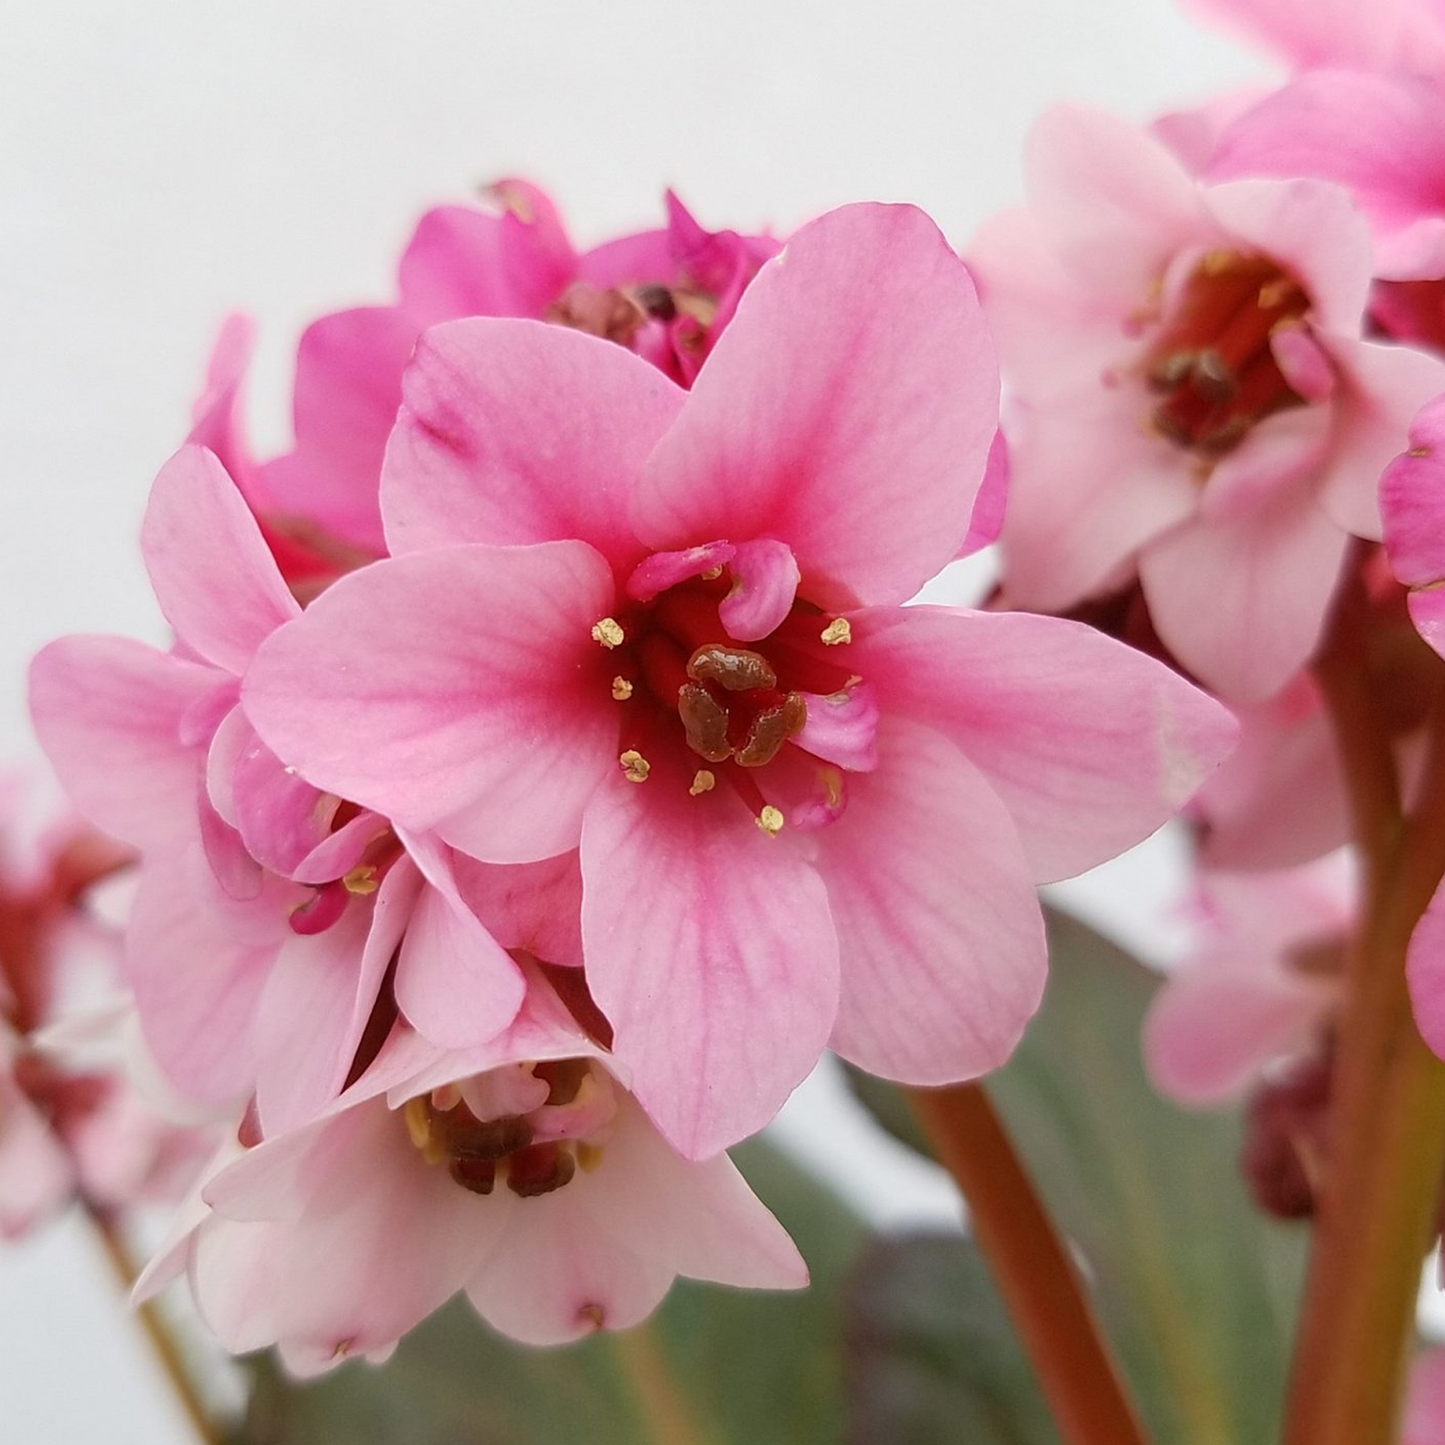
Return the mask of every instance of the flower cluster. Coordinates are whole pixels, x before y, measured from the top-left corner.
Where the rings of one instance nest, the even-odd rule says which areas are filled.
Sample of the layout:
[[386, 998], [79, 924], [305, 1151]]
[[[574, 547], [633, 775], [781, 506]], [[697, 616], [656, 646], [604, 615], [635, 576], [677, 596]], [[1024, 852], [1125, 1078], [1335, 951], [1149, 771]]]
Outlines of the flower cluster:
[[970, 273], [924, 214], [908, 206], [846, 206], [777, 241], [702, 230], [671, 197], [667, 228], [576, 253], [540, 191], [509, 181], [491, 210], [448, 206], [424, 217], [401, 262], [398, 303], [325, 316], [304, 333], [297, 362], [294, 450], [259, 464], [246, 446], [238, 408], [249, 331], [237, 320], [222, 335], [189, 440], [156, 477], [140, 540], [154, 590], [176, 639], [167, 651], [112, 636], [62, 638], [34, 661], [31, 706], [41, 741], [79, 808], [142, 855], [124, 963], [148, 1042], [173, 1085], [237, 1121], [142, 1285], [151, 1291], [184, 1270], [204, 1316], [232, 1350], [277, 1343], [298, 1372], [388, 1352], [400, 1334], [458, 1289], [500, 1330], [543, 1343], [639, 1321], [679, 1274], [749, 1286], [797, 1287], [804, 1264], [721, 1152], [764, 1126], [827, 1048], [886, 1078], [929, 1085], [978, 1077], [1006, 1059], [1040, 999], [1047, 959], [1035, 885], [1085, 870], [1145, 837], [1181, 807], [1236, 739], [1233, 716], [1173, 669], [1076, 620], [905, 603], [948, 562], [990, 535], [1004, 487], [994, 349]]

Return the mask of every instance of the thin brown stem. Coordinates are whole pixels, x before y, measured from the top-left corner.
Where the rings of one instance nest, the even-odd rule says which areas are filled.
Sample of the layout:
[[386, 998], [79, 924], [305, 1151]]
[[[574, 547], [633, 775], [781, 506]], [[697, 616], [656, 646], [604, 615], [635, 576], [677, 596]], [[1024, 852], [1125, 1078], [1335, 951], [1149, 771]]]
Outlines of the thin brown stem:
[[971, 1083], [936, 1089], [906, 1090], [940, 1162], [952, 1175], [969, 1206], [973, 1232], [1036, 1373], [1043, 1394], [1065, 1445], [1146, 1445], [1144, 1435], [1092, 1309], [1076, 1265], [1053, 1226], [982, 1085]]
[[[174, 1338], [153, 1304], [148, 1302], [137, 1307], [135, 1312], [154, 1354], [197, 1438], [204, 1445], [221, 1445], [222, 1436], [196, 1386]], [[113, 1274], [122, 1290], [128, 1297], [137, 1277], [136, 1265], [113, 1213], [92, 1205], [86, 1205], [87, 1214]]]
[[654, 1445], [714, 1445], [713, 1438], [701, 1425], [678, 1387], [652, 1324], [647, 1323], [611, 1336], [612, 1343]]
[[1349, 956], [1337, 1038], [1335, 1096], [1330, 1123], [1330, 1160], [1316, 1215], [1310, 1267], [1288, 1398], [1285, 1445], [1355, 1445], [1396, 1440], [1406, 1364], [1414, 1332], [1414, 1310], [1422, 1258], [1436, 1227], [1441, 1171], [1445, 1161], [1445, 1066], [1428, 1051], [1415, 1027], [1406, 984], [1405, 957], [1411, 934], [1445, 871], [1445, 726], [1436, 718], [1425, 779], [1411, 817], [1403, 821], [1389, 741], [1365, 665], [1362, 610], [1344, 598], [1317, 671], [1329, 702], [1350, 789], [1356, 835], [1365, 858], [1365, 907]]

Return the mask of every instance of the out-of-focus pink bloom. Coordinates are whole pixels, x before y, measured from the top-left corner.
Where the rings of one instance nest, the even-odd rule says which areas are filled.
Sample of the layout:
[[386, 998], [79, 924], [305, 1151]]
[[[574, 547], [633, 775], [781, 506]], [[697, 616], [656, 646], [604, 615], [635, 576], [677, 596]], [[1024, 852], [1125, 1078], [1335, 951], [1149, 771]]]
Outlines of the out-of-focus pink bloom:
[[521, 863], [581, 846], [585, 969], [645, 1108], [688, 1157], [705, 1157], [766, 1123], [828, 1043], [871, 1071], [926, 1083], [972, 1076], [1003, 1061], [1038, 1001], [1045, 956], [1033, 881], [1080, 871], [1148, 833], [1183, 801], [1232, 740], [1233, 720], [1161, 667], [1085, 629], [1045, 619], [898, 606], [959, 551], [995, 432], [997, 375], [969, 276], [929, 221], [912, 208], [855, 206], [811, 224], [759, 273], [689, 393], [621, 348], [531, 321], [475, 320], [434, 327], [420, 342], [382, 484], [391, 559], [345, 577], [260, 650], [244, 700], [263, 737], [309, 778], [489, 863]]
[[524, 992], [516, 967], [461, 897], [447, 849], [424, 846], [419, 861], [385, 820], [304, 783], [257, 738], [239, 701], [240, 680], [263, 638], [299, 611], [245, 502], [213, 454], [190, 444], [163, 468], [152, 491], [141, 539], [152, 583], [179, 640], [172, 653], [114, 637], [67, 637], [43, 650], [32, 666], [32, 710], [39, 738], [76, 803], [94, 822], [147, 852], [127, 945], [128, 972], [151, 1048], [178, 1088], [214, 1104], [257, 1086], [267, 1131], [305, 1119], [342, 1088], [385, 973], [395, 957], [397, 998], [411, 1020], [437, 1042], [452, 1046], [495, 1034], [512, 1018]]
[[1191, 1105], [1209, 1105], [1239, 1095], [1273, 1063], [1317, 1049], [1317, 1033], [1338, 999], [1344, 948], [1355, 907], [1353, 878], [1347, 854], [1337, 854], [1306, 866], [1269, 873], [1205, 874], [1200, 886], [1201, 943], [1160, 988], [1145, 1024], [1144, 1053], [1152, 1080], [1163, 1093]]
[[400, 261], [398, 302], [324, 315], [304, 332], [298, 353], [294, 403], [295, 449], [258, 469], [256, 484], [276, 514], [307, 517], [341, 540], [379, 555], [385, 548], [378, 498], [383, 451], [401, 400], [401, 378], [420, 332], [439, 322], [472, 316], [538, 318], [583, 331], [628, 347], [682, 386], [689, 385], [729, 320], [747, 283], [780, 244], [768, 237], [705, 231], [669, 192], [666, 228], [627, 236], [582, 253], [573, 250], [551, 201], [536, 186], [508, 180], [490, 189], [498, 211], [460, 206], [434, 208], [422, 218]]
[[1414, 350], [1359, 339], [1371, 269], [1369, 230], [1340, 188], [1318, 181], [1244, 181], [1201, 186], [1156, 138], [1102, 114], [1061, 107], [1039, 122], [1029, 154], [1030, 209], [1001, 216], [982, 231], [973, 252], [983, 298], [1017, 402], [1007, 421], [1013, 475], [1003, 535], [1005, 597], [1015, 605], [1060, 612], [1139, 576], [1159, 637], [1189, 670], [1231, 701], [1257, 701], [1277, 691], [1307, 661], [1318, 639], [1350, 536], [1378, 536], [1377, 478], [1415, 409], [1445, 385], [1445, 365]]
[[1445, 1349], [1434, 1348], [1422, 1352], [1414, 1361], [1411, 1368], [1400, 1445], [1445, 1445]]
[[75, 1185], [75, 1169], [69, 1154], [52, 1130], [47, 1117], [34, 1105], [15, 1070], [21, 1058], [19, 1043], [9, 1026], [0, 1018], [0, 1237], [13, 1238], [25, 1233], [70, 1199]]
[[1299, 70], [1332, 66], [1421, 73], [1445, 72], [1445, 13], [1435, 0], [1283, 0], [1186, 0], [1185, 8], [1240, 30]]
[[138, 1288], [144, 1296], [185, 1269], [201, 1313], [228, 1348], [239, 1353], [276, 1343], [291, 1370], [311, 1375], [353, 1354], [382, 1360], [404, 1333], [461, 1288], [493, 1327], [531, 1344], [563, 1343], [601, 1329], [627, 1329], [650, 1313], [678, 1274], [747, 1287], [796, 1288], [806, 1283], [806, 1268], [789, 1239], [724, 1156], [699, 1164], [685, 1162], [666, 1145], [613, 1070], [619, 1067], [580, 1031], [547, 986], [534, 977], [525, 1006], [505, 1035], [477, 1050], [441, 1054], [408, 1031], [394, 1034], [369, 1072], [315, 1124], [260, 1145], [214, 1172]]
[[1384, 515], [1386, 548], [1394, 574], [1410, 591], [1409, 610], [1417, 629], [1434, 650], [1445, 657], [1445, 452], [1445, 395], [1421, 409], [1409, 432], [1410, 449], [1391, 464], [1381, 480], [1381, 504]]

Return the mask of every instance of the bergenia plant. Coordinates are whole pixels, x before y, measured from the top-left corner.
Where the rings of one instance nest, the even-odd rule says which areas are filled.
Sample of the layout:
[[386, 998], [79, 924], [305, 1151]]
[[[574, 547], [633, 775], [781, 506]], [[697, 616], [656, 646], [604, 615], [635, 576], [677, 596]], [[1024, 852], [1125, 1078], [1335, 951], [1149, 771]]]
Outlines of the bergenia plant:
[[[1416, 1328], [1422, 1269], [1445, 1216], [1445, 373], [1445, 21], [1431, 3], [1197, 3], [1282, 55], [1292, 78], [1128, 121], [1072, 104], [1045, 113], [1027, 145], [1025, 205], [952, 239], [913, 204], [844, 204], [789, 231], [707, 229], [668, 191], [664, 225], [579, 249], [544, 190], [517, 178], [424, 214], [401, 255], [394, 298], [321, 315], [299, 339], [290, 445], [267, 457], [250, 440], [242, 401], [255, 336], [243, 315], [223, 323], [190, 417], [162, 439], [138, 545], [169, 639], [62, 636], [34, 657], [28, 686], [35, 732], [77, 814], [0, 858], [0, 1233], [16, 1237], [72, 1203], [97, 1225], [204, 1440], [306, 1440], [1005, 1441], [1023, 1445], [1428, 1445], [1445, 1439], [1441, 1355]], [[873, 1119], [945, 1171], [967, 1202], [967, 1234], [893, 1239], [761, 1133], [804, 1082], [844, 1078]], [[1175, 915], [1190, 937], [1165, 982], [1038, 896], [1165, 829], [1190, 869]], [[246, 1357], [244, 1410], [222, 1408], [152, 1297], [183, 1282], [213, 1349]], [[935, 602], [951, 563], [998, 539], [995, 578], [964, 606]], [[873, 1185], [897, 1159], [869, 1138], [848, 1170]]]

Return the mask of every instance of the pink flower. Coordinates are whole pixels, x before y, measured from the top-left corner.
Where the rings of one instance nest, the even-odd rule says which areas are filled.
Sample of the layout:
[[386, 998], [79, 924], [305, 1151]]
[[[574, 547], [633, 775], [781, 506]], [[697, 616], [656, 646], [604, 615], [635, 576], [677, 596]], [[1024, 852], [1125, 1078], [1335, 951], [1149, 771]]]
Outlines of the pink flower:
[[1200, 184], [1150, 135], [1093, 112], [1060, 108], [1036, 127], [1029, 158], [1031, 209], [999, 217], [977, 239], [975, 258], [984, 300], [1017, 401], [1008, 426], [1013, 476], [1003, 535], [1005, 595], [1012, 604], [1058, 612], [1139, 576], [1158, 635], [1188, 669], [1230, 700], [1256, 701], [1277, 691], [1308, 659], [1318, 640], [1350, 535], [1379, 535], [1374, 481], [1416, 406], [1445, 385], [1445, 365], [1419, 353], [1359, 339], [1371, 264], [1368, 230], [1340, 189], [1315, 181]]
[[75, 1182], [75, 1172], [71, 1157], [17, 1076], [16, 1067], [22, 1056], [17, 1039], [8, 1025], [0, 1018], [0, 1237], [13, 1238], [23, 1235], [71, 1199]]
[[1045, 953], [1033, 882], [1081, 870], [1146, 835], [1182, 802], [1233, 736], [1227, 716], [1165, 670], [1086, 629], [1049, 620], [898, 606], [959, 550], [995, 432], [996, 375], [970, 279], [930, 222], [911, 208], [847, 207], [807, 227], [756, 278], [689, 393], [617, 346], [529, 321], [474, 320], [436, 327], [420, 341], [382, 483], [390, 559], [341, 580], [259, 651], [244, 702], [264, 738], [308, 778], [488, 863], [522, 863], [580, 846], [585, 971], [644, 1107], [685, 1155], [703, 1158], [763, 1125], [828, 1045], [877, 1073], [931, 1084], [976, 1074], [1004, 1059], [1038, 1001]]
[[[32, 664], [32, 711], [40, 740], [77, 804], [99, 826], [145, 850], [143, 877], [127, 937], [128, 972], [150, 1047], [176, 1086], [197, 1099], [218, 1104], [259, 1086], [262, 1123], [268, 1131], [296, 1124], [337, 1093], [345, 1082], [384, 976], [395, 956], [397, 997], [411, 1022], [443, 1046], [493, 1036], [511, 1020], [524, 992], [516, 967], [462, 898], [448, 850], [424, 842], [409, 850], [387, 821], [303, 782], [257, 738], [239, 701], [240, 681], [262, 639], [299, 611], [244, 500], [212, 453], [190, 444], [163, 468], [152, 491], [141, 539], [151, 580], [179, 643], [168, 653], [119, 637], [72, 637], [49, 645]], [[571, 896], [564, 859], [537, 884]]]
[[490, 189], [499, 212], [460, 206], [439, 207], [424, 215], [400, 261], [398, 303], [324, 315], [306, 330], [299, 345], [294, 401], [295, 449], [258, 469], [255, 481], [267, 509], [283, 517], [300, 515], [349, 543], [378, 555], [385, 549], [377, 496], [383, 450], [401, 399], [401, 377], [420, 332], [437, 322], [471, 316], [541, 318], [612, 340], [645, 357], [678, 384], [689, 385], [735, 310], [739, 297], [759, 266], [779, 249], [772, 238], [705, 231], [669, 191], [666, 228], [627, 236], [580, 254], [572, 247], [550, 200], [534, 186], [512, 179]]
[[1445, 466], [1439, 453], [1445, 437], [1445, 395], [1424, 406], [1409, 430], [1410, 449], [1391, 464], [1381, 479], [1381, 504], [1384, 515], [1386, 548], [1394, 575], [1409, 589], [1409, 612], [1419, 632], [1435, 651], [1445, 657], [1445, 544]]
[[276, 1343], [293, 1372], [315, 1374], [351, 1354], [383, 1359], [404, 1333], [461, 1288], [492, 1326], [530, 1344], [560, 1344], [602, 1328], [625, 1329], [650, 1314], [678, 1274], [747, 1287], [796, 1288], [806, 1283], [806, 1268], [788, 1238], [724, 1156], [696, 1165], [674, 1155], [634, 1102], [602, 1052], [574, 1023], [549, 988], [534, 976], [525, 1006], [503, 1037], [465, 1053], [440, 1053], [409, 1032], [394, 1034], [369, 1073], [312, 1125], [221, 1161], [138, 1286], [143, 1298], [185, 1269], [201, 1313], [229, 1350], [241, 1352]]
[[1435, 1348], [1420, 1352], [1411, 1367], [1400, 1445], [1445, 1445], [1445, 1349]]
[[1172, 973], [1154, 1001], [1145, 1025], [1144, 1052], [1152, 1079], [1161, 1092], [1189, 1105], [1210, 1105], [1236, 1096], [1258, 1080], [1271, 1064], [1317, 1050], [1320, 1029], [1337, 1003], [1344, 948], [1354, 914], [1354, 881], [1346, 854], [1336, 854], [1305, 866], [1266, 873], [1208, 873], [1200, 880], [1199, 899], [1203, 935], [1195, 952]]

